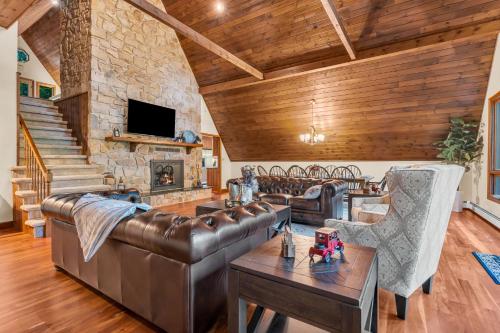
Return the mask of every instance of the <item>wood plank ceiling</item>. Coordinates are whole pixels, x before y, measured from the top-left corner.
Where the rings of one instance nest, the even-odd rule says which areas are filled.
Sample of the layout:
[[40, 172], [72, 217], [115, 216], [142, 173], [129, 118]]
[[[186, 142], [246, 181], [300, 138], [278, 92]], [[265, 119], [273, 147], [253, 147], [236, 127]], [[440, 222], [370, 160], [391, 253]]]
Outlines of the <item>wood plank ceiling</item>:
[[[223, 141], [232, 161], [289, 160], [431, 160], [436, 154], [431, 144], [446, 135], [450, 116], [462, 116], [474, 119], [480, 119], [495, 42], [495, 35], [470, 40], [447, 42], [443, 45], [430, 46], [418, 51], [405, 51], [399, 54], [363, 63], [357, 63], [287, 79], [206, 95], [205, 100], [218, 129], [223, 136]], [[307, 131], [311, 122], [311, 99], [315, 99], [315, 124], [318, 131], [326, 135], [326, 142], [312, 147], [298, 141], [299, 134]]]
[[22, 34], [23, 38], [55, 81], [60, 85], [60, 8], [56, 6], [51, 9], [40, 19]]
[[26, 9], [32, 5], [35, 0], [0, 0], [0, 26], [4, 28], [8, 28], [23, 14]]
[[[431, 144], [446, 135], [449, 116], [463, 116], [476, 120], [480, 119], [495, 42], [495, 34], [484, 34], [500, 30], [500, 0], [334, 0], [335, 4], [359, 60], [348, 64], [349, 57], [319, 0], [224, 0], [225, 11], [219, 14], [215, 9], [216, 1], [196, 0], [191, 1], [163, 0], [167, 12], [264, 73], [265, 80], [259, 82], [234, 66], [208, 52], [186, 38], [179, 38], [230, 158], [234, 161], [287, 160], [434, 160], [436, 153]], [[326, 143], [308, 147], [298, 141], [298, 134], [306, 131], [311, 122], [310, 99], [316, 99], [316, 127], [327, 136]], [[287, 78], [275, 79], [283, 75], [342, 64], [327, 70], [318, 70], [305, 75], [295, 74]], [[370, 60], [366, 58], [381, 56]]]
[[[479, 120], [493, 51], [494, 35], [485, 33], [500, 31], [500, 0], [329, 0], [335, 6], [359, 60], [349, 63], [350, 59], [320, 0], [218, 0], [225, 5], [225, 11], [219, 14], [215, 8], [216, 0], [163, 0], [167, 13], [264, 73], [264, 80], [260, 81], [232, 64], [184, 37], [179, 38], [231, 160], [404, 160], [431, 159], [436, 155], [430, 143], [445, 135], [449, 115], [460, 115]], [[59, 19], [54, 8], [22, 35], [57, 82], [59, 75]], [[310, 115], [310, 99], [316, 98], [317, 127], [328, 136], [325, 143], [313, 147], [300, 144], [298, 134], [308, 130]], [[320, 68], [339, 64], [344, 64], [324, 71]], [[317, 70], [307, 74], [299, 74], [311, 70]]]

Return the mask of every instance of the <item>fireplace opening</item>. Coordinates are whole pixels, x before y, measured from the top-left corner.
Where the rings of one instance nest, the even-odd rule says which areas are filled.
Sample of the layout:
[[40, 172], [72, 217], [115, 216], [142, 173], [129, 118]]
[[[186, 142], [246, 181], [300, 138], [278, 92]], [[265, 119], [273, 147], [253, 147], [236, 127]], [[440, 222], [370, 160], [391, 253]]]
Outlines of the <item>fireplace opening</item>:
[[176, 190], [184, 188], [184, 162], [181, 160], [151, 160], [151, 192], [155, 192], [169, 191]]

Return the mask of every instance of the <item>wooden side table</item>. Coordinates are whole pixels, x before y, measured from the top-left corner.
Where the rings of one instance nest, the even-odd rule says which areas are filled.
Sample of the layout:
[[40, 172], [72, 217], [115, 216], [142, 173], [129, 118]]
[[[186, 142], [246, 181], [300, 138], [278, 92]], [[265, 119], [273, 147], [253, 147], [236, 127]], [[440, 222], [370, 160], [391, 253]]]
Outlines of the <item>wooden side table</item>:
[[378, 314], [377, 258], [375, 249], [347, 244], [345, 248], [345, 260], [339, 259], [327, 264], [323, 262], [310, 263], [308, 253], [309, 247], [314, 244], [314, 237], [294, 236], [296, 247], [296, 259], [286, 259], [280, 256], [281, 240], [278, 236], [230, 263], [228, 299], [228, 332], [247, 332], [246, 315], [248, 302], [258, 304], [257, 314], [261, 314], [264, 307], [285, 316], [294, 318], [328, 331], [341, 332], [377, 332]]

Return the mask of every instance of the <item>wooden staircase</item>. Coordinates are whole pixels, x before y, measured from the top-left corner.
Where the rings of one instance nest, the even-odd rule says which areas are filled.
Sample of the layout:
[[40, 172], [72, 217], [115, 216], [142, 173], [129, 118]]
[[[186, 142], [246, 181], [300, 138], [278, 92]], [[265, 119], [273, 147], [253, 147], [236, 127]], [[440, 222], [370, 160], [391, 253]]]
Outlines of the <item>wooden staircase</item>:
[[111, 186], [103, 185], [103, 166], [89, 164], [87, 156], [82, 153], [82, 147], [77, 145], [77, 139], [72, 136], [72, 131], [54, 104], [50, 101], [26, 97], [21, 97], [19, 121], [19, 160], [18, 165], [12, 168], [12, 180], [14, 196], [14, 209], [15, 221], [23, 230], [33, 232], [36, 237], [43, 235], [39, 230], [44, 230], [45, 220], [41, 214], [40, 205], [41, 201], [50, 194], [109, 190]]

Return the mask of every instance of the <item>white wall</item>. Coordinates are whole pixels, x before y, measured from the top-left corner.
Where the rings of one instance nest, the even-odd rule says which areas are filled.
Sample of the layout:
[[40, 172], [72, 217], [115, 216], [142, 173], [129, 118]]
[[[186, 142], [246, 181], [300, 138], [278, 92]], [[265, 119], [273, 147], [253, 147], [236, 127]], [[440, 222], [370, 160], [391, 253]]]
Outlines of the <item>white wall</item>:
[[0, 28], [0, 98], [0, 168], [0, 222], [7, 222], [12, 221], [12, 194], [11, 175], [10, 168], [16, 165], [16, 145], [17, 87], [17, 22], [7, 30]]
[[[209, 134], [219, 135], [214, 123], [203, 98], [201, 98], [201, 132]], [[228, 156], [225, 148], [222, 143], [221, 158], [222, 156], [221, 184], [221, 188], [224, 189], [226, 188], [226, 181], [231, 178], [232, 178], [231, 174], [232, 170], [232, 164]]]
[[363, 175], [369, 175], [374, 177], [372, 181], [380, 181], [391, 166], [404, 166], [418, 164], [424, 164], [435, 163], [437, 162], [409, 161], [277, 161], [255, 162], [232, 162], [231, 178], [233, 178], [241, 176], [240, 168], [245, 165], [263, 166], [268, 172], [273, 165], [278, 165], [286, 170], [293, 165], [298, 165], [304, 168], [310, 165], [315, 164], [323, 166], [333, 165], [338, 166], [346, 166], [352, 164], [358, 166], [361, 170]]
[[42, 64], [35, 54], [21, 36], [18, 39], [18, 47], [24, 49], [29, 55], [30, 59], [27, 63], [23, 63], [19, 68], [21, 75], [21, 77], [44, 83], [52, 84], [56, 85], [56, 95], [60, 93], [60, 88], [46, 69]]
[[488, 131], [489, 125], [488, 121], [489, 107], [489, 98], [499, 91], [500, 91], [500, 33], [498, 37], [487, 89], [486, 98], [484, 104], [481, 123], [483, 124], [484, 132], [483, 134], [485, 143], [482, 157], [480, 165], [471, 171], [470, 180], [470, 189], [471, 193], [470, 200], [484, 209], [500, 218], [500, 204], [488, 200], [487, 195], [487, 163], [489, 147], [488, 144]]

